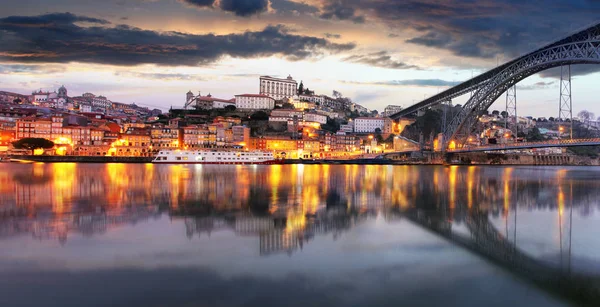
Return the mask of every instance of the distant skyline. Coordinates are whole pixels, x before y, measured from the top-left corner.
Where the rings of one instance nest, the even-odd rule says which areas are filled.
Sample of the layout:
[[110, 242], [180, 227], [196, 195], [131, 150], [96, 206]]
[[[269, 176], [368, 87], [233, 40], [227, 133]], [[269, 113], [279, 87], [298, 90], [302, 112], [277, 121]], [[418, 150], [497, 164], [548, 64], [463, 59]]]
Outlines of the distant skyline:
[[[460, 1], [413, 0], [407, 1], [379, 0], [122, 0], [93, 1], [57, 0], [51, 1], [5, 0], [0, 20], [0, 89], [28, 94], [37, 89], [54, 90], [64, 84], [72, 96], [87, 92], [106, 96], [111, 100], [165, 109], [183, 106], [186, 92], [190, 90], [228, 99], [237, 94], [258, 92], [258, 76], [265, 75], [284, 77], [290, 75], [318, 94], [331, 95], [335, 89], [365, 107], [382, 111], [387, 104], [408, 106], [517, 56], [600, 20], [600, 2], [591, 0], [516, 1], [510, 0]], [[520, 115], [556, 117], [558, 112], [558, 70], [554, 69], [528, 78], [518, 84], [517, 97]], [[573, 92], [574, 115], [584, 108], [600, 116], [600, 107], [597, 102], [600, 65], [574, 65]], [[503, 110], [503, 95], [490, 109]], [[453, 102], [463, 104], [468, 97], [464, 96]]]

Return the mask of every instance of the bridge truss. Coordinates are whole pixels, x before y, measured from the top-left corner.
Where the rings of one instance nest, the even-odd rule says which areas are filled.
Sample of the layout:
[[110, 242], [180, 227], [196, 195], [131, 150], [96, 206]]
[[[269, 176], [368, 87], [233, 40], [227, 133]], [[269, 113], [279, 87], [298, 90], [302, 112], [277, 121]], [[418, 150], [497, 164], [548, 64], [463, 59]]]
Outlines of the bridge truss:
[[[495, 68], [489, 71], [392, 115], [392, 119], [396, 119], [422, 109], [439, 104], [472, 91], [474, 93], [465, 104], [460, 112], [453, 117], [443, 132], [443, 149], [447, 148], [450, 143], [454, 142], [459, 147], [465, 144], [480, 116], [504, 93], [520, 81], [532, 75], [551, 68], [575, 64], [600, 64], [600, 23], [594, 25]], [[570, 104], [570, 83], [569, 85], [569, 106]], [[563, 98], [561, 93], [561, 105]]]

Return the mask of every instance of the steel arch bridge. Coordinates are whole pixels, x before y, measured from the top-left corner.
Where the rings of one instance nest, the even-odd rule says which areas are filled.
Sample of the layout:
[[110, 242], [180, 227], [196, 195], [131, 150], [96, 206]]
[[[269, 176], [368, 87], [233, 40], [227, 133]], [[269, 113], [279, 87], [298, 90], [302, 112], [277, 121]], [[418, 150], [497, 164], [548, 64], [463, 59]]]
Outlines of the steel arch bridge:
[[539, 72], [555, 67], [574, 64], [600, 64], [600, 23], [596, 23], [567, 37], [552, 43], [495, 68], [478, 76], [411, 106], [391, 116], [394, 120], [419, 110], [449, 101], [454, 98], [473, 91], [473, 94], [458, 114], [453, 117], [443, 134], [444, 140], [443, 149], [447, 148], [451, 141], [460, 144], [464, 144], [482, 112], [486, 110], [508, 89], [520, 81]]

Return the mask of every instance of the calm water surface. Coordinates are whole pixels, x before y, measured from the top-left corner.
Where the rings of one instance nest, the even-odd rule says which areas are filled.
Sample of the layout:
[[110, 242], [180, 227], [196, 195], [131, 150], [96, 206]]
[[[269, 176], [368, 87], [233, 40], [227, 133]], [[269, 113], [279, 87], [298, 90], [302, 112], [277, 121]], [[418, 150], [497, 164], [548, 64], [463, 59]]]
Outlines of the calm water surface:
[[592, 285], [600, 277], [600, 168], [391, 166], [319, 165], [236, 166], [124, 164], [4, 164], [0, 164], [0, 306], [453, 306], [566, 306], [574, 302], [532, 283], [506, 265], [484, 259], [480, 253], [456, 243], [463, 239], [497, 255], [509, 250], [538, 271], [585, 275]]

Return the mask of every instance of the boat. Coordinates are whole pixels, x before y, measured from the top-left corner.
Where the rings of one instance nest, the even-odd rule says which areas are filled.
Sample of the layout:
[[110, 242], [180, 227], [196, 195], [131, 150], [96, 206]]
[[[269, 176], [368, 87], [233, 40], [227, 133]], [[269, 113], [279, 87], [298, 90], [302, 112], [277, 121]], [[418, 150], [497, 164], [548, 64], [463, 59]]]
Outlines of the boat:
[[280, 164], [282, 161], [275, 158], [272, 152], [262, 151], [233, 151], [201, 150], [163, 150], [158, 153], [156, 157], [152, 161], [152, 163], [163, 164]]

